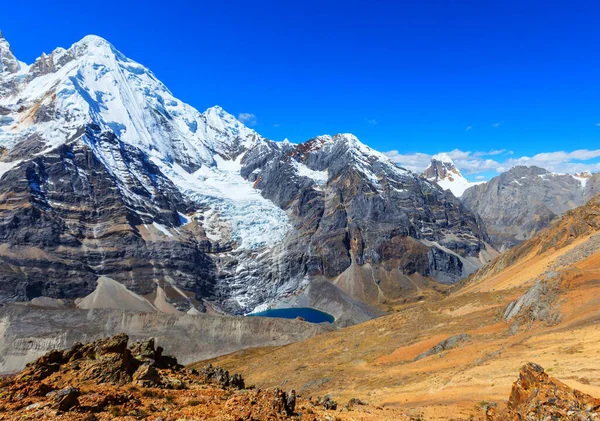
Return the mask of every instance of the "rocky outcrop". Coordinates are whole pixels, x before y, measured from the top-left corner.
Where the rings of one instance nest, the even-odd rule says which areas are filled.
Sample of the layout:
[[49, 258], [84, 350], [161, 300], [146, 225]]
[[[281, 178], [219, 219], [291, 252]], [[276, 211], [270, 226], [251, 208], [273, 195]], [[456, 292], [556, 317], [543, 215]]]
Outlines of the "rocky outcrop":
[[16, 380], [43, 380], [55, 373], [64, 370], [64, 365], [75, 369], [77, 379], [81, 381], [90, 381], [98, 384], [107, 383], [121, 385], [134, 381], [141, 386], [172, 387], [167, 379], [161, 377], [158, 369], [178, 371], [183, 368], [174, 357], [163, 356], [161, 347], [155, 348], [153, 339], [140, 343], [134, 343], [128, 347], [129, 337], [124, 334], [119, 334], [109, 339], [101, 339], [88, 344], [78, 343], [74, 344], [72, 348], [64, 351], [53, 350], [28, 365], [18, 376]]
[[533, 363], [527, 363], [521, 369], [518, 380], [514, 383], [506, 409], [498, 413], [497, 408], [489, 408], [486, 418], [490, 421], [537, 420], [600, 420], [600, 400], [576, 390], [557, 380], [548, 376], [542, 367]]
[[420, 354], [415, 357], [414, 362], [427, 357], [438, 354], [451, 349], [455, 348], [459, 346], [470, 339], [470, 335], [464, 333], [452, 336], [442, 341], [438, 344], [426, 351]]
[[557, 284], [560, 284], [555, 280], [549, 279], [537, 280], [532, 287], [516, 301], [512, 301], [505, 310], [504, 316], [504, 320], [508, 322], [520, 316], [527, 322], [539, 321], [551, 324], [557, 324], [561, 319], [561, 315], [555, 303], [559, 294]]
[[471, 187], [465, 191], [461, 198], [463, 203], [482, 218], [493, 245], [502, 250], [512, 247], [531, 237], [567, 211], [583, 204], [593, 196], [590, 188], [594, 183], [584, 182], [568, 174], [556, 174], [535, 166], [529, 167], [517, 166], [484, 184]]
[[[81, 421], [127, 419], [151, 419], [155, 420], [178, 419], [204, 419], [248, 421], [255, 420], [289, 420], [293, 419], [326, 420], [335, 417], [340, 420], [363, 419], [381, 419], [370, 415], [374, 408], [362, 405], [352, 405], [352, 416], [336, 413], [337, 404], [328, 396], [319, 403], [298, 394], [293, 390], [246, 388], [242, 376], [238, 374], [231, 375], [219, 367], [209, 366], [200, 371], [182, 368], [174, 357], [164, 356], [151, 340], [129, 344], [127, 335], [119, 334], [112, 338], [106, 338], [90, 343], [80, 343], [69, 349], [52, 351], [30, 364], [21, 374], [0, 378], [2, 419], [23, 419]], [[403, 421], [410, 418], [402, 416]]]

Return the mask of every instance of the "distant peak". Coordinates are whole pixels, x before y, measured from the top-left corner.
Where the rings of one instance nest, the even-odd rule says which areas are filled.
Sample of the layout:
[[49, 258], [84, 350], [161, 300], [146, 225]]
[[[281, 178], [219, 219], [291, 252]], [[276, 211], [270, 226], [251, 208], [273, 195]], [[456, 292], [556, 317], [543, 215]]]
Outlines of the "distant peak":
[[217, 105], [214, 105], [214, 106], [207, 108], [206, 112], [212, 112], [210, 111], [220, 112], [225, 110], [221, 107], [222, 106]]
[[431, 158], [431, 161], [436, 161], [440, 162], [454, 165], [454, 163], [450, 156], [448, 154], [444, 153], [438, 153]]
[[345, 139], [354, 142], [359, 142], [359, 140], [354, 134], [350, 133], [341, 133], [337, 135], [335, 135]]
[[591, 172], [589, 171], [584, 171], [582, 172], [576, 173], [575, 172], [574, 177], [579, 178], [591, 178], [592, 176]]
[[112, 47], [112, 44], [111, 44], [105, 39], [101, 37], [96, 35], [90, 34], [91, 35], [87, 35], [75, 44], [84, 45], [91, 45], [89, 44], [98, 45], [107, 45]]
[[80, 56], [84, 54], [101, 55], [114, 55], [123, 60], [128, 60], [125, 56], [118, 51], [112, 44], [102, 37], [95, 35], [88, 35], [73, 44], [69, 50], [73, 52], [76, 56]]
[[18, 72], [21, 66], [11, 49], [10, 45], [0, 30], [0, 74], [5, 73], [14, 73]]
[[432, 157], [428, 166], [422, 174], [430, 181], [437, 181], [448, 178], [454, 178], [458, 177], [463, 178], [460, 172], [448, 154], [444, 153], [438, 153]]
[[233, 115], [229, 113], [220, 106], [216, 105], [211, 107], [210, 107], [203, 112], [203, 115], [208, 118], [216, 118], [220, 120], [226, 120], [229, 122], [235, 122], [243, 124], [237, 120]]

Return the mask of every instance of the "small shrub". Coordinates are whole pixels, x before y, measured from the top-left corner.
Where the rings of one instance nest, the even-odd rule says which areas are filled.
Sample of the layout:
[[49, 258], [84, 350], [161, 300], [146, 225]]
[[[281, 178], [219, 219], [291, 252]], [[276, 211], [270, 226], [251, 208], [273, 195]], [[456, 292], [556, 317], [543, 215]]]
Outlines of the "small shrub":
[[485, 411], [486, 411], [490, 408], [496, 407], [497, 405], [496, 403], [492, 402], [485, 401], [481, 401], [480, 403], [479, 401], [478, 407]]
[[141, 393], [143, 397], [152, 398], [150, 397], [155, 397], [157, 396], [157, 392], [155, 390], [149, 389], [144, 389]]
[[113, 418], [121, 416], [121, 410], [119, 407], [113, 406], [109, 408], [109, 413]]

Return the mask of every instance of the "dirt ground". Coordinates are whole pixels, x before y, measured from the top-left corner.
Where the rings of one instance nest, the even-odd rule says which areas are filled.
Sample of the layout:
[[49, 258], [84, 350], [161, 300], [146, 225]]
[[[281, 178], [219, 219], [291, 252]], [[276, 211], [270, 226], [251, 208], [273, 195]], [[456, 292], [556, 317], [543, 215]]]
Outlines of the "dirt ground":
[[[341, 401], [356, 397], [383, 408], [392, 408], [429, 420], [444, 420], [484, 416], [484, 409], [491, 403], [504, 406], [523, 363], [534, 362], [545, 368], [548, 373], [570, 386], [595, 396], [600, 396], [600, 253], [590, 246], [595, 230], [589, 230], [576, 239], [562, 234], [570, 227], [568, 218], [552, 232], [508, 256], [483, 276], [474, 277], [443, 299], [395, 306], [389, 315], [358, 325], [282, 347], [250, 349], [219, 358], [211, 362], [237, 372], [259, 387], [282, 386], [315, 395], [326, 391]], [[527, 309], [509, 322], [503, 316], [508, 305], [523, 295], [536, 281], [550, 276], [555, 287], [552, 305], [560, 314], [559, 323], [536, 320]], [[415, 361], [415, 357], [448, 338], [460, 334], [469, 334], [469, 339], [450, 349]], [[541, 244], [554, 237], [555, 248]]]

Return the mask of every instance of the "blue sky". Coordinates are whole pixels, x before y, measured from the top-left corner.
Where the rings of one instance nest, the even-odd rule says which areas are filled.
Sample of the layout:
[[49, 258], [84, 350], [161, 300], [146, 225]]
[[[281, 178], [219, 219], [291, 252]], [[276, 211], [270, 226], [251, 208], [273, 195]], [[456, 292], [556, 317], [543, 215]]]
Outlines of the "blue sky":
[[43, 52], [50, 52], [57, 46], [67, 47], [89, 33], [105, 37], [127, 56], [149, 67], [179, 98], [202, 110], [217, 103], [234, 115], [245, 115], [256, 130], [269, 138], [299, 142], [324, 133], [351, 132], [372, 147], [385, 152], [407, 167], [419, 170], [434, 152], [450, 151], [458, 166], [472, 179], [491, 176], [517, 163], [541, 165], [556, 171], [600, 170], [598, 145], [600, 138], [599, 28], [600, 2], [592, 1], [477, 0], [362, 1], [328, 2], [307, 0], [300, 2], [261, 1], [197, 2], [121, 1], [105, 0], [97, 2], [29, 0], [25, 11], [20, 2], [4, 2], [0, 19], [0, 26], [18, 58], [29, 63]]

